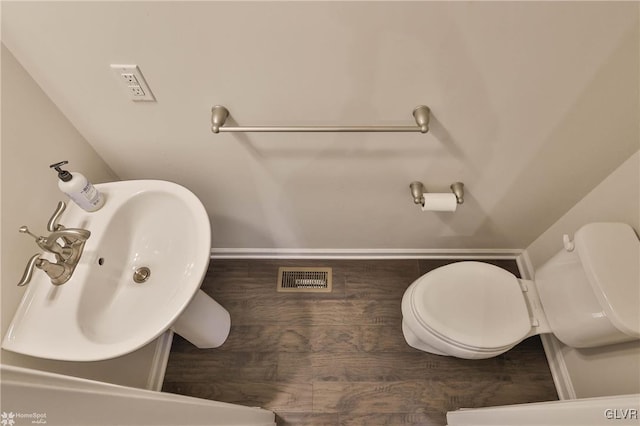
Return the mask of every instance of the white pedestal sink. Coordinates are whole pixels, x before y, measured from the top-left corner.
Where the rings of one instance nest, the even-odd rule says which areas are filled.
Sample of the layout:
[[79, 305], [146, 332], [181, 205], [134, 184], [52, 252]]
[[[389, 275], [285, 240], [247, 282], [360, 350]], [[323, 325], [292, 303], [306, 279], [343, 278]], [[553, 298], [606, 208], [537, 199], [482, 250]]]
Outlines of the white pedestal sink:
[[210, 225], [207, 213], [199, 199], [187, 189], [171, 182], [151, 180], [117, 182], [95, 185], [106, 197], [104, 208], [90, 214], [70, 203], [59, 222], [67, 228], [83, 228], [91, 232], [79, 262], [70, 280], [63, 285], [53, 286], [44, 271], [35, 271], [2, 344], [2, 348], [15, 352], [48, 359], [72, 361], [96, 361], [121, 356], [142, 347], [170, 328], [199, 347], [218, 347], [226, 340], [230, 329], [230, 316], [224, 308], [199, 289], [208, 267], [210, 252]]

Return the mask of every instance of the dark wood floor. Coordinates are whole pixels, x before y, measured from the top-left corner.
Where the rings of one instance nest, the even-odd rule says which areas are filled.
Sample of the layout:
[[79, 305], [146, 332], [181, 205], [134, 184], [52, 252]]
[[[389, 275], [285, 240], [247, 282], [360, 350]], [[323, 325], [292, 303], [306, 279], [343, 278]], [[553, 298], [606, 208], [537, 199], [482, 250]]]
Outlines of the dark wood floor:
[[[400, 301], [405, 290], [417, 277], [434, 268], [450, 262], [441, 260], [259, 261], [225, 260], [212, 262], [202, 288], [230, 311], [232, 322], [231, 335], [221, 348], [209, 350], [197, 349], [180, 337], [175, 336], [165, 377], [164, 391], [250, 406], [259, 406], [276, 412], [279, 425], [444, 425], [446, 412], [462, 407], [478, 407], [555, 400], [557, 396], [539, 337], [528, 339], [503, 355], [488, 360], [465, 360], [428, 354], [409, 347], [402, 336]], [[316, 293], [276, 293], [277, 266], [333, 266], [333, 292], [328, 294]], [[491, 261], [499, 266], [518, 272], [514, 261]]]

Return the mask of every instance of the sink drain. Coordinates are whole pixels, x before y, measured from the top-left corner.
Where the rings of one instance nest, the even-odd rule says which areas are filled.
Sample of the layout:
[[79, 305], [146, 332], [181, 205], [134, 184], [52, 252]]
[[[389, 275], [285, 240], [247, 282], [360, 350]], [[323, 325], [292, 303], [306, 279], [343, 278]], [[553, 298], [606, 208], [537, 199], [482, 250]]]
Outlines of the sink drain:
[[137, 269], [136, 269], [133, 274], [133, 278], [134, 282], [139, 283], [143, 283], [147, 281], [151, 273], [149, 268], [147, 267], [141, 267]]

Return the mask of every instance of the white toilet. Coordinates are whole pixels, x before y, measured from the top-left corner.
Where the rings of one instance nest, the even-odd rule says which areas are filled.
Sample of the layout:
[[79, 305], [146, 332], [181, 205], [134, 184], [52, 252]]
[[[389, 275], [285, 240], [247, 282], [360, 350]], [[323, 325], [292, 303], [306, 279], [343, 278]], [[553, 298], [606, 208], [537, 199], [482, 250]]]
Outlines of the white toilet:
[[458, 262], [435, 269], [418, 278], [406, 291], [402, 300], [403, 334], [409, 346], [431, 353], [469, 359], [489, 358], [505, 352], [529, 336], [544, 333], [552, 333], [566, 345], [578, 348], [601, 346], [640, 339], [640, 243], [633, 229], [628, 225], [621, 223], [591, 223], [578, 230], [573, 243], [566, 241], [567, 248], [559, 252], [537, 271], [534, 281], [518, 279], [512, 274], [498, 267], [480, 262]]

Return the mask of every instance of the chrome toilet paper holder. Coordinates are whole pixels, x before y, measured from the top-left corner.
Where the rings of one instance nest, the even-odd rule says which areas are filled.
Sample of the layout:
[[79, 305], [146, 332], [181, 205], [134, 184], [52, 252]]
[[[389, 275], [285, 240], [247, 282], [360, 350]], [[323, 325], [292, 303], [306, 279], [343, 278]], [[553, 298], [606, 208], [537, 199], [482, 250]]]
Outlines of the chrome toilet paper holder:
[[[409, 184], [414, 203], [423, 206], [425, 201], [423, 195], [426, 191], [423, 183], [418, 181], [414, 181]], [[457, 203], [458, 205], [463, 204], [464, 200], [464, 184], [461, 182], [456, 182], [450, 185], [450, 189], [456, 197]]]

